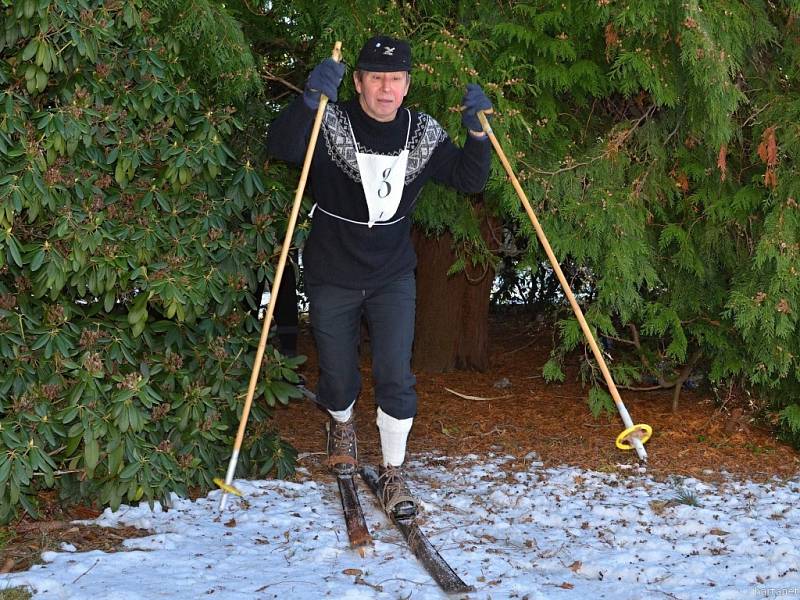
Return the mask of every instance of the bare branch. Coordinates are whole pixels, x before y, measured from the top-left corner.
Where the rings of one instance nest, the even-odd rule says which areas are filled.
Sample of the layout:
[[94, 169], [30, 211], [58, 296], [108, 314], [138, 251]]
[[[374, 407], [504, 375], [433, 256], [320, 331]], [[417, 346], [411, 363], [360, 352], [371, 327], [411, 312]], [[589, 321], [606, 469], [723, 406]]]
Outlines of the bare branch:
[[468, 395], [458, 392], [449, 388], [445, 387], [444, 389], [449, 392], [459, 397], [469, 400], [482, 400], [486, 401], [491, 400], [495, 400], [508, 398], [513, 396], [511, 394], [507, 394], [502, 396], [488, 397], [484, 397]]
[[270, 81], [276, 81], [280, 83], [294, 91], [298, 93], [303, 93], [303, 90], [298, 87], [290, 82], [279, 76], [273, 74], [269, 71], [265, 69], [264, 72], [264, 78]]

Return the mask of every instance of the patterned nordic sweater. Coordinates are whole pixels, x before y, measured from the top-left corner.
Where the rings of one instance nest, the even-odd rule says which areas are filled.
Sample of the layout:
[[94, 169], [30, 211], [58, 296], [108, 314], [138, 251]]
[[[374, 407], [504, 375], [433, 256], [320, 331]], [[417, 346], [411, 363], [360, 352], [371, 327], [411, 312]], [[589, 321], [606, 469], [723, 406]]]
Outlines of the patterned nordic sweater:
[[[376, 225], [371, 228], [339, 219], [319, 210], [314, 210], [312, 225], [303, 253], [304, 276], [312, 283], [330, 283], [352, 289], [374, 289], [415, 270], [416, 256], [410, 239], [411, 213], [424, 183], [430, 179], [450, 186], [463, 193], [477, 193], [483, 189], [488, 178], [490, 163], [490, 145], [486, 139], [475, 139], [468, 135], [463, 149], [457, 147], [438, 123], [427, 114], [410, 111], [411, 119], [408, 162], [402, 199], [395, 214], [386, 221], [407, 217], [391, 225]], [[340, 104], [330, 103], [326, 109], [311, 166], [308, 188], [316, 204], [325, 211], [353, 221], [367, 222], [368, 212], [347, 117], [350, 121], [360, 152], [397, 156], [404, 147], [408, 130], [409, 112], [401, 108], [392, 122], [378, 122], [364, 113], [357, 98]], [[309, 109], [299, 97], [278, 115], [267, 131], [267, 151], [271, 156], [296, 164], [302, 164], [316, 111]]]

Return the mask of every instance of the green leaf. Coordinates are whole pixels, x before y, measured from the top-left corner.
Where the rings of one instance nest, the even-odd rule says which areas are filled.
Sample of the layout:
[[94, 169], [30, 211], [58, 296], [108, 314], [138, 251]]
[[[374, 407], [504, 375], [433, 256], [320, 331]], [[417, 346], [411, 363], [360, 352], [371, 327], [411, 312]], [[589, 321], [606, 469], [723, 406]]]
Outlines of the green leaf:
[[124, 406], [121, 411], [116, 421], [116, 423], [120, 431], [124, 432], [128, 431], [130, 425], [129, 416], [130, 407]]
[[34, 519], [39, 519], [39, 513], [35, 503], [35, 497], [26, 495], [25, 493], [19, 495], [19, 501], [22, 506], [27, 513]]
[[303, 393], [299, 391], [296, 386], [279, 380], [270, 382], [270, 390], [279, 402], [283, 404], [287, 404], [290, 398], [301, 398]]
[[6, 239], [6, 243], [10, 254], [15, 263], [20, 267], [23, 267], [23, 262], [19, 247], [15, 238], [9, 235]]
[[31, 271], [37, 271], [41, 266], [45, 257], [44, 250], [40, 249], [35, 252], [33, 257], [30, 263], [30, 267]]
[[31, 59], [36, 55], [39, 48], [39, 42], [38, 38], [33, 38], [28, 44], [24, 50], [22, 54], [22, 60], [27, 61]]
[[7, 447], [18, 447], [22, 445], [21, 440], [17, 433], [9, 428], [3, 428], [2, 431], [2, 437], [4, 442]]
[[12, 460], [4, 456], [0, 460], [0, 486], [3, 486], [8, 479], [9, 478], [12, 466]]
[[135, 338], [139, 337], [144, 331], [147, 324], [146, 320], [142, 320], [134, 324], [131, 328], [131, 335]]
[[48, 77], [47, 73], [43, 70], [39, 69], [36, 74], [36, 89], [40, 92], [44, 91], [47, 85]]
[[127, 481], [133, 478], [139, 471], [141, 467], [141, 463], [137, 461], [133, 463], [128, 464], [121, 472], [119, 476], [122, 481]]
[[113, 289], [109, 289], [104, 296], [104, 308], [106, 312], [111, 312], [116, 304], [116, 294]]
[[99, 461], [99, 443], [93, 438], [91, 438], [85, 442], [84, 449], [84, 462], [87, 470], [87, 474], [91, 477]]
[[108, 452], [109, 463], [108, 464], [108, 469], [109, 475], [113, 475], [119, 472], [122, 467], [122, 463], [124, 456], [124, 449], [121, 443]]
[[61, 416], [61, 422], [64, 424], [68, 424], [74, 420], [78, 413], [79, 409], [77, 406], [72, 406], [63, 412]]

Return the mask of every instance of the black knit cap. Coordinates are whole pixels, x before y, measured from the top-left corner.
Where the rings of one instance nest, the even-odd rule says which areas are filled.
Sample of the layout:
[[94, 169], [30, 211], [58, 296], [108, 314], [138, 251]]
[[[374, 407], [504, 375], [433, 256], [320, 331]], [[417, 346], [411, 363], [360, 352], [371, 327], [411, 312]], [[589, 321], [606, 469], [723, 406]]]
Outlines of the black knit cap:
[[411, 50], [408, 42], [386, 36], [376, 36], [369, 39], [364, 45], [359, 53], [356, 65], [356, 69], [365, 71], [380, 72], [411, 71]]

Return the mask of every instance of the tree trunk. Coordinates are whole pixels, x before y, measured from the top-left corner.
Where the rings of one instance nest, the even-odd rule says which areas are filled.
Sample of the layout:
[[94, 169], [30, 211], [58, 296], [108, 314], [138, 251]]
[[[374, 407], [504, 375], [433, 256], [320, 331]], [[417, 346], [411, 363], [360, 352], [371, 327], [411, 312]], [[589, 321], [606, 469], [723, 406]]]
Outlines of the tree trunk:
[[[448, 231], [437, 238], [430, 238], [415, 227], [412, 235], [418, 257], [417, 276], [417, 295], [415, 340], [412, 364], [415, 371], [442, 372], [454, 370], [471, 370], [484, 371], [489, 367], [488, 354], [488, 312], [494, 273], [494, 268], [478, 269], [468, 266], [466, 270], [448, 277], [447, 273], [457, 258], [452, 247], [452, 236]], [[481, 210], [481, 234], [485, 239], [489, 239], [491, 228], [499, 228], [498, 222]]]

